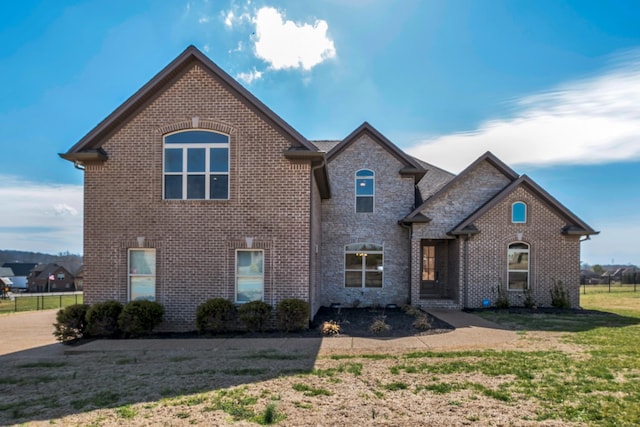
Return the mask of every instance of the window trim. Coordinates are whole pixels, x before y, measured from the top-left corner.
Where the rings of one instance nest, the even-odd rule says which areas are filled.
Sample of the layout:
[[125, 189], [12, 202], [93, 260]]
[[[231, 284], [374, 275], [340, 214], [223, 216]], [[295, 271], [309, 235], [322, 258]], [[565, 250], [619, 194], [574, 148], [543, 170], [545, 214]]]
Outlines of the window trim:
[[[222, 201], [230, 199], [230, 168], [231, 164], [230, 135], [225, 133], [207, 129], [187, 129], [173, 132], [163, 135], [162, 164], [162, 200], [203, 200]], [[167, 143], [166, 138], [177, 134], [191, 132], [204, 132], [221, 135], [227, 138], [227, 142], [191, 142]], [[205, 170], [200, 172], [188, 172], [188, 148], [200, 148], [205, 150]], [[166, 166], [166, 149], [182, 149], [182, 170], [179, 172], [168, 172], [165, 170]], [[222, 148], [227, 150], [227, 172], [211, 171], [211, 149]], [[204, 176], [204, 198], [188, 198], [188, 176]], [[182, 177], [182, 198], [166, 198], [166, 176], [178, 176]], [[227, 185], [226, 198], [211, 198], [211, 176], [227, 176]]]
[[[528, 207], [526, 203], [522, 201], [517, 201], [511, 204], [511, 222], [515, 224], [522, 224], [527, 223], [528, 209]], [[523, 215], [523, 219], [521, 220], [516, 220], [515, 214], [516, 206], [522, 206], [524, 210]]]
[[240, 275], [238, 271], [238, 262], [239, 258], [238, 255], [240, 252], [257, 252], [262, 254], [262, 269], [261, 273], [262, 293], [260, 301], [265, 301], [265, 249], [257, 249], [243, 248], [241, 249], [236, 249], [235, 254], [234, 273], [235, 279], [235, 283], [234, 300], [236, 304], [244, 304], [251, 301], [238, 301], [239, 279], [241, 277], [254, 277], [257, 275]]
[[[530, 277], [531, 245], [525, 242], [521, 241], [515, 241], [508, 244], [507, 247], [507, 290], [512, 291], [520, 291], [520, 292], [529, 290], [531, 285], [530, 282]], [[509, 265], [509, 255], [512, 250], [518, 253], [527, 253], [527, 269], [511, 269]], [[515, 288], [511, 288], [511, 284], [509, 278], [510, 273], [527, 273], [527, 278], [526, 285], [523, 289]], [[511, 249], [515, 245], [526, 245], [526, 250], [522, 249], [521, 250]]]
[[[157, 252], [155, 248], [128, 248], [127, 253], [127, 301], [134, 301], [132, 298], [132, 277], [153, 277], [153, 283], [154, 295], [152, 301], [156, 301], [157, 295]], [[154, 269], [152, 274], [143, 274], [135, 272], [136, 273], [132, 272], [132, 268], [131, 255], [134, 252], [150, 252], [154, 254]]]
[[[375, 196], [376, 192], [375, 177], [375, 171], [368, 169], [364, 168], [356, 171], [354, 175], [354, 188], [355, 204], [354, 209], [356, 213], [373, 213], [375, 210]], [[358, 195], [358, 179], [370, 180], [372, 183], [372, 195]], [[358, 211], [358, 198], [371, 198], [371, 211]], [[362, 172], [367, 172], [372, 175], [368, 175], [359, 176], [358, 174]]]
[[[344, 246], [344, 257], [343, 272], [344, 274], [343, 287], [347, 289], [380, 289], [384, 288], [384, 245], [380, 245], [373, 243], [352, 243]], [[366, 283], [366, 272], [381, 272], [381, 287], [367, 286]], [[359, 254], [363, 255], [361, 261], [361, 269], [347, 269], [347, 255], [359, 255]], [[376, 267], [376, 269], [367, 269], [366, 262], [366, 256], [369, 254], [381, 255], [382, 259], [381, 265]], [[361, 272], [360, 287], [351, 286], [347, 286], [347, 272]], [[366, 249], [367, 245], [378, 247], [380, 249]], [[364, 248], [350, 249], [350, 248], [358, 245]]]

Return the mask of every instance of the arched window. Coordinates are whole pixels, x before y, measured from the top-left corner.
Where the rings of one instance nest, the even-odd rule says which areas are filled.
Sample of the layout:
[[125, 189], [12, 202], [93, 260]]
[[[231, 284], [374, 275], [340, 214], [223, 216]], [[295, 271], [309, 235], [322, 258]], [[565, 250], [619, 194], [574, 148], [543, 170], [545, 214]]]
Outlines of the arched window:
[[508, 290], [524, 290], [529, 288], [529, 256], [530, 250], [529, 245], [523, 242], [518, 242], [512, 243], [508, 246]]
[[373, 212], [374, 207], [375, 185], [375, 175], [373, 171], [366, 169], [356, 171], [355, 178], [356, 213], [362, 213]]
[[527, 223], [527, 205], [523, 202], [516, 202], [512, 204], [511, 219], [512, 223]]
[[383, 283], [383, 246], [370, 243], [357, 243], [345, 246], [345, 287], [352, 288], [381, 288]]
[[169, 134], [164, 137], [164, 147], [163, 166], [164, 176], [163, 195], [164, 199], [199, 199], [206, 200], [229, 199], [229, 135], [203, 130], [191, 130]]

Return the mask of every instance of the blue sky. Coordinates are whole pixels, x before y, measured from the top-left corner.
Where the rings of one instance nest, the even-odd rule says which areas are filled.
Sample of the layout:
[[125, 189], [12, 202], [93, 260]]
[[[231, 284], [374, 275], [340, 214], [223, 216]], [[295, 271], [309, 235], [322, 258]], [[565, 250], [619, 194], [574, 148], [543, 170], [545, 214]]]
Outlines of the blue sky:
[[640, 1], [539, 0], [535, 1], [383, 0], [249, 1], [245, 0], [27, 1], [1, 3], [0, 10], [0, 157], [0, 248], [50, 252], [82, 252], [82, 173], [56, 155], [67, 150], [192, 43], [309, 139], [342, 139], [366, 120], [407, 152], [456, 173], [488, 149], [520, 173], [526, 173], [601, 234], [582, 244], [582, 260], [591, 264], [640, 264], [640, 250], [633, 237], [640, 234], [640, 24]]

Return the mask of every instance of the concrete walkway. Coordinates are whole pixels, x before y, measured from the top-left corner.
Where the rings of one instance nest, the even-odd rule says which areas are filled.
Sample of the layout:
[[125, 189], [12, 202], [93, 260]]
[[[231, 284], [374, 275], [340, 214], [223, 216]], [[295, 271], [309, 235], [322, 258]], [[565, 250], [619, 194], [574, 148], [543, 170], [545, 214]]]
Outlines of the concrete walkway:
[[37, 357], [95, 352], [156, 351], [182, 351], [186, 350], [203, 351], [245, 350], [250, 351], [277, 349], [281, 351], [302, 352], [311, 348], [320, 353], [359, 352], [374, 351], [395, 352], [429, 350], [450, 350], [484, 348], [492, 348], [518, 340], [516, 333], [472, 314], [456, 311], [446, 311], [434, 310], [429, 313], [456, 327], [454, 331], [440, 334], [397, 338], [324, 337], [312, 338], [256, 338], [182, 339], [98, 340], [77, 346], [66, 346], [57, 342], [52, 334], [57, 310], [18, 313], [0, 316], [0, 356], [13, 354], [22, 357]]

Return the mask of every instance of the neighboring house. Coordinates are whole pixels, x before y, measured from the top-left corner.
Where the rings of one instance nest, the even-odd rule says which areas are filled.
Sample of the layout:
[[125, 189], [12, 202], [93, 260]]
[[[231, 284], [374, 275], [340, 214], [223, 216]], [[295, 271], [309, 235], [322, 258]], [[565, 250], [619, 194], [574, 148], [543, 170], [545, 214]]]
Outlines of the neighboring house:
[[549, 305], [552, 282], [560, 279], [569, 290], [571, 305], [578, 306], [580, 240], [597, 233], [530, 179], [515, 172], [490, 153], [486, 153], [457, 176], [406, 154], [366, 122], [341, 141], [308, 141], [195, 48], [191, 46], [62, 156], [85, 171], [84, 259], [85, 301], [152, 299], [165, 305], [165, 329], [193, 329], [196, 307], [208, 299], [221, 296], [240, 304], [257, 298], [273, 304], [285, 298], [302, 298], [310, 303], [313, 315], [323, 305], [380, 305], [409, 303], [423, 307], [464, 308], [494, 304], [501, 285], [514, 305], [521, 304], [528, 289], [539, 306]]
[[28, 283], [29, 292], [56, 292], [75, 291], [74, 278], [72, 274], [65, 268], [55, 263], [49, 264], [39, 264], [32, 270], [27, 279]]
[[34, 263], [8, 262], [2, 265], [2, 267], [11, 269], [13, 275], [8, 277], [13, 282], [12, 289], [16, 291], [26, 291], [28, 288], [27, 282], [27, 278], [33, 269], [38, 264]]
[[83, 290], [84, 276], [84, 272], [83, 267], [82, 265], [74, 275], [74, 284], [76, 291], [81, 291]]

